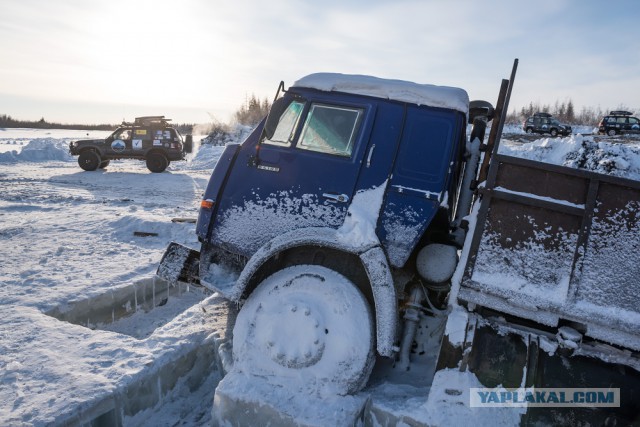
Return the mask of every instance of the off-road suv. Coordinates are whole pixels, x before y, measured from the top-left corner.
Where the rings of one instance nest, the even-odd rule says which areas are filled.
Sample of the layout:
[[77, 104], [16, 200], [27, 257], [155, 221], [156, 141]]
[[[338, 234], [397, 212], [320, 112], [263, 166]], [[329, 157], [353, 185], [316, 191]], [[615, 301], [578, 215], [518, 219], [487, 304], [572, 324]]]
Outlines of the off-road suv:
[[632, 117], [632, 113], [627, 111], [611, 111], [609, 115], [607, 115], [599, 122], [598, 133], [612, 136], [620, 134], [640, 133], [640, 120], [636, 117]]
[[563, 136], [570, 135], [572, 130], [571, 126], [565, 124], [561, 124], [557, 119], [553, 118], [551, 114], [545, 113], [535, 113], [533, 116], [526, 119], [523, 124], [523, 129], [527, 134], [535, 133], [539, 133], [541, 134], [548, 133], [552, 136], [563, 135]]
[[169, 124], [170, 119], [167, 119], [163, 116], [147, 116], [143, 117], [137, 117], [133, 123], [124, 122], [107, 139], [82, 140], [70, 142], [70, 154], [79, 156], [78, 161], [81, 168], [87, 171], [93, 171], [99, 168], [105, 168], [112, 159], [134, 159], [145, 160], [148, 168], [151, 172], [163, 172], [171, 161], [183, 160], [186, 153], [192, 152], [192, 136], [187, 134], [184, 140], [178, 131]]

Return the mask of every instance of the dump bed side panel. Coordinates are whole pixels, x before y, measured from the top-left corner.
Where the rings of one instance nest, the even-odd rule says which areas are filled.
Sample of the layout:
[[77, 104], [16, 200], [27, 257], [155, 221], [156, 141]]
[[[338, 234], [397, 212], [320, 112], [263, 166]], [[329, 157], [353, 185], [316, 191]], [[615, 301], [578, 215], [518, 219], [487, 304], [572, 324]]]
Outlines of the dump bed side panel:
[[640, 351], [640, 182], [512, 157], [497, 155], [493, 160], [475, 229], [469, 258], [459, 295], [461, 300], [553, 327], [569, 322], [592, 338]]

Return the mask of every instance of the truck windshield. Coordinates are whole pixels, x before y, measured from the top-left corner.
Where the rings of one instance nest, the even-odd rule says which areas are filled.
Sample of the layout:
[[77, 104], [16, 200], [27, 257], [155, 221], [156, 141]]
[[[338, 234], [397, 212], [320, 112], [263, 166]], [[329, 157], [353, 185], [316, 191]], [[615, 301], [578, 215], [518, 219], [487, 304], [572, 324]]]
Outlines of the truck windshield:
[[300, 116], [304, 108], [304, 103], [299, 101], [292, 101], [287, 107], [280, 117], [276, 128], [271, 139], [265, 139], [264, 142], [266, 143], [278, 145], [289, 146], [294, 136]]

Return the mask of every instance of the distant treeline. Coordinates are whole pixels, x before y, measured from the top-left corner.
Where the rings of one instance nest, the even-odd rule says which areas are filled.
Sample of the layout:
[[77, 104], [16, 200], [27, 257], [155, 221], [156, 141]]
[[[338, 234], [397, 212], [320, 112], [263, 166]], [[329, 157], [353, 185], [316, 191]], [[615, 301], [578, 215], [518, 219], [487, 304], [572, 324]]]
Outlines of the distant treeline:
[[26, 128], [49, 129], [63, 129], [86, 130], [112, 130], [116, 128], [116, 125], [110, 124], [94, 124], [90, 125], [76, 124], [68, 124], [52, 123], [47, 121], [43, 118], [37, 121], [17, 120], [8, 115], [0, 115], [0, 128]]
[[[583, 107], [576, 112], [572, 99], [564, 101], [557, 101], [553, 104], [529, 103], [526, 107], [522, 107], [519, 111], [515, 110], [507, 114], [507, 123], [520, 123], [537, 112], [544, 112], [549, 113], [562, 122], [577, 125], [596, 126], [604, 115], [608, 114], [610, 109]], [[54, 129], [101, 130], [115, 130], [119, 124], [95, 124], [91, 125], [50, 123], [43, 118], [37, 121], [18, 120], [6, 115], [0, 115], [0, 128], [31, 128]], [[235, 122], [244, 125], [254, 127], [269, 111], [271, 104], [266, 98], [261, 100], [253, 94], [246, 97], [245, 101], [234, 113]], [[212, 117], [212, 122], [208, 124], [172, 124], [183, 135], [193, 133], [194, 126], [199, 126], [201, 131], [205, 129], [205, 133], [223, 133], [230, 132], [233, 127], [232, 123], [223, 125]], [[620, 104], [613, 110], [624, 110], [634, 112], [638, 110]]]
[[[26, 128], [49, 129], [93, 130], [115, 130], [120, 124], [94, 124], [90, 125], [78, 124], [65, 124], [48, 122], [43, 118], [37, 121], [17, 120], [8, 115], [4, 114], [0, 116], [0, 128]], [[255, 127], [267, 114], [271, 106], [271, 104], [267, 98], [260, 100], [254, 93], [249, 96], [246, 96], [243, 104], [234, 112], [233, 118], [236, 123], [246, 126]], [[213, 117], [211, 123], [205, 124], [191, 124], [185, 123], [181, 124], [173, 123], [173, 127], [177, 129], [182, 135], [191, 134], [197, 125], [200, 132], [219, 134], [224, 134], [232, 132], [234, 127], [232, 123], [228, 124], [222, 124]]]
[[[42, 118], [37, 121], [18, 120], [4, 114], [0, 116], [0, 128], [25, 128], [48, 129], [59, 129], [82, 130], [114, 130], [120, 125], [116, 124], [91, 124], [87, 125], [83, 124], [65, 124], [49, 122]], [[174, 126], [182, 134], [186, 134], [191, 133], [194, 126], [194, 124], [174, 124]]]

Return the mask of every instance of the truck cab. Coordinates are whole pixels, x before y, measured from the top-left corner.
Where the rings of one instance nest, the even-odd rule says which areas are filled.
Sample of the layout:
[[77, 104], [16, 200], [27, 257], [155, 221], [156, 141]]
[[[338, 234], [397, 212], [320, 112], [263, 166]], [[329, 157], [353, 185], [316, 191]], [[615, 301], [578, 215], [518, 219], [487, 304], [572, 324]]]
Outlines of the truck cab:
[[[242, 145], [228, 147], [203, 198], [211, 201], [211, 208], [201, 210], [197, 231], [201, 241], [237, 256], [249, 258], [264, 244], [277, 236], [300, 228], [319, 227], [339, 228], [344, 222], [348, 207], [357, 193], [384, 185], [384, 204], [381, 208], [376, 233], [394, 267], [402, 267], [434, 218], [439, 218], [440, 234], [431, 238], [445, 240], [457, 185], [456, 172], [460, 168], [464, 147], [468, 98], [466, 92], [461, 89], [393, 82], [393, 86], [381, 79], [359, 77], [316, 73], [300, 80], [276, 100], [269, 116]], [[412, 231], [410, 240], [398, 239], [396, 233], [399, 229]], [[386, 88], [387, 92], [379, 95], [366, 90], [366, 83], [372, 88]], [[349, 90], [350, 84], [357, 88], [357, 82], [362, 88]], [[397, 85], [400, 96], [393, 97]], [[330, 85], [331, 91], [323, 90], [324, 85]]]
[[[308, 281], [318, 280], [328, 285], [332, 296], [350, 288], [348, 300], [359, 301], [357, 309], [345, 309], [343, 313], [360, 313], [363, 317], [356, 320], [349, 314], [339, 322], [343, 335], [349, 331], [370, 341], [348, 351], [350, 373], [335, 370], [345, 363], [334, 364], [321, 382], [336, 386], [339, 394], [354, 392], [363, 386], [371, 371], [375, 354], [390, 357], [397, 353], [398, 301], [420, 279], [443, 291], [456, 266], [461, 222], [456, 220], [456, 202], [468, 149], [466, 127], [477, 115], [484, 116], [481, 141], [491, 105], [469, 109], [468, 94], [462, 89], [351, 75], [320, 73], [303, 77], [285, 91], [282, 82], [270, 113], [243, 143], [228, 145], [215, 167], [202, 201], [196, 230], [201, 246], [201, 251], [185, 249], [176, 244], [168, 249], [157, 273], [172, 280], [185, 275], [197, 276], [200, 284], [244, 306], [237, 321], [246, 326], [267, 323], [248, 319], [270, 310], [253, 311], [251, 301], [261, 300], [257, 306], [267, 307], [261, 296], [274, 280], [289, 282], [289, 286], [275, 285], [272, 319], [289, 298], [304, 304], [308, 313], [321, 312], [305, 336], [311, 336], [323, 319], [333, 318], [334, 304], [329, 302], [322, 286], [307, 289]], [[307, 365], [312, 371], [322, 365], [319, 351], [312, 344], [303, 358], [281, 351], [271, 357], [274, 366]], [[437, 251], [439, 256], [417, 263], [420, 251]], [[271, 350], [262, 346], [254, 351], [242, 352], [250, 358]], [[300, 292], [279, 294], [301, 280]], [[314, 341], [335, 345], [332, 333]], [[244, 341], [241, 331], [234, 333], [234, 345]], [[183, 266], [178, 273], [170, 270], [177, 264]], [[283, 315], [281, 328], [291, 323]], [[256, 334], [248, 332], [245, 339]]]

